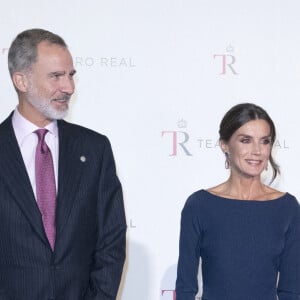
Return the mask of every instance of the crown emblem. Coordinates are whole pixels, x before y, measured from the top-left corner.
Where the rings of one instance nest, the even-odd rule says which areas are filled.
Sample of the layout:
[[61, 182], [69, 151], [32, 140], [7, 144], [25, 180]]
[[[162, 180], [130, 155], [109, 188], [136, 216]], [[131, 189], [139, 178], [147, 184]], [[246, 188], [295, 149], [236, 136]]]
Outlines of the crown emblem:
[[185, 119], [180, 119], [177, 123], [178, 128], [186, 128], [187, 126], [187, 121], [183, 120]]
[[230, 52], [228, 53], [233, 52], [234, 52], [234, 47], [232, 45], [228, 45], [226, 48], [226, 52]]

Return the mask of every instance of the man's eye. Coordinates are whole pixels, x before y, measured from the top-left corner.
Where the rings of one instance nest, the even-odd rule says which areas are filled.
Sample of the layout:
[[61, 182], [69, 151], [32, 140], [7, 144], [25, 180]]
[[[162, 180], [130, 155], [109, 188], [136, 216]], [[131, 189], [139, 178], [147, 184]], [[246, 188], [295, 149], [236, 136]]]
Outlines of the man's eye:
[[52, 78], [57, 79], [61, 77], [63, 75], [59, 73], [52, 73], [51, 76]]

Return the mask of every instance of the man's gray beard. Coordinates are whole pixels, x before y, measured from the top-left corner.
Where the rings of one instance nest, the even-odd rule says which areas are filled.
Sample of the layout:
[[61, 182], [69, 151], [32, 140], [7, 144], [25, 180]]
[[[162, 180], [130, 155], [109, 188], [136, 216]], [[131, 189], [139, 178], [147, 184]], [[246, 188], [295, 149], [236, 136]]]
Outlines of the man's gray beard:
[[28, 98], [29, 103], [34, 107], [48, 119], [53, 120], [57, 120], [62, 119], [66, 116], [68, 111], [68, 106], [65, 110], [61, 110], [55, 109], [53, 108], [48, 100], [40, 100], [42, 99], [36, 100], [35, 98], [29, 97]]

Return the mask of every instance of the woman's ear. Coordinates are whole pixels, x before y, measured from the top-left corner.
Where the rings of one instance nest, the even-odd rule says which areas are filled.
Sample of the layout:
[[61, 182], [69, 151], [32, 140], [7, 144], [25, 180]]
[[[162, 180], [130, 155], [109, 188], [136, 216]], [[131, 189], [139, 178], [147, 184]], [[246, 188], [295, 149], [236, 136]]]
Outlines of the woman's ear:
[[220, 140], [219, 143], [219, 145], [223, 153], [226, 153], [224, 154], [228, 153], [228, 147], [227, 142], [226, 144], [224, 140]]

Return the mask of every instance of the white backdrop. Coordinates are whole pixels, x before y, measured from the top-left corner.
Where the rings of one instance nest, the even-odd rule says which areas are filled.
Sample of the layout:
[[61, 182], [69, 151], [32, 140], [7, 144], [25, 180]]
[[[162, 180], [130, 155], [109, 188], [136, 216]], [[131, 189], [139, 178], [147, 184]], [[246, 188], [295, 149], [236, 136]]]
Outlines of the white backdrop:
[[13, 39], [20, 31], [35, 27], [45, 28], [61, 35], [69, 45], [77, 71], [76, 80], [77, 85], [68, 120], [91, 128], [107, 135], [112, 143], [119, 175], [123, 185], [128, 223], [128, 257], [119, 296], [121, 300], [175, 300], [173, 293], [176, 274], [180, 212], [188, 195], [198, 189], [212, 186], [226, 179], [228, 171], [224, 169], [224, 158], [217, 144], [219, 123], [223, 115], [231, 106], [240, 102], [253, 102], [264, 107], [270, 114], [277, 126], [278, 138], [275, 147], [275, 157], [282, 169], [282, 176], [275, 182], [275, 187], [293, 194], [300, 199], [299, 170], [300, 143], [299, 134], [300, 122], [298, 109], [300, 97], [300, 17], [300, 3], [296, 0], [253, 0], [249, 1], [227, 0], [163, 0], [142, 1], [134, 0], [41, 1], [33, 0], [13, 0], [0, 2], [0, 63], [1, 103], [0, 120], [4, 119], [17, 104], [17, 99], [7, 71], [7, 49]]

